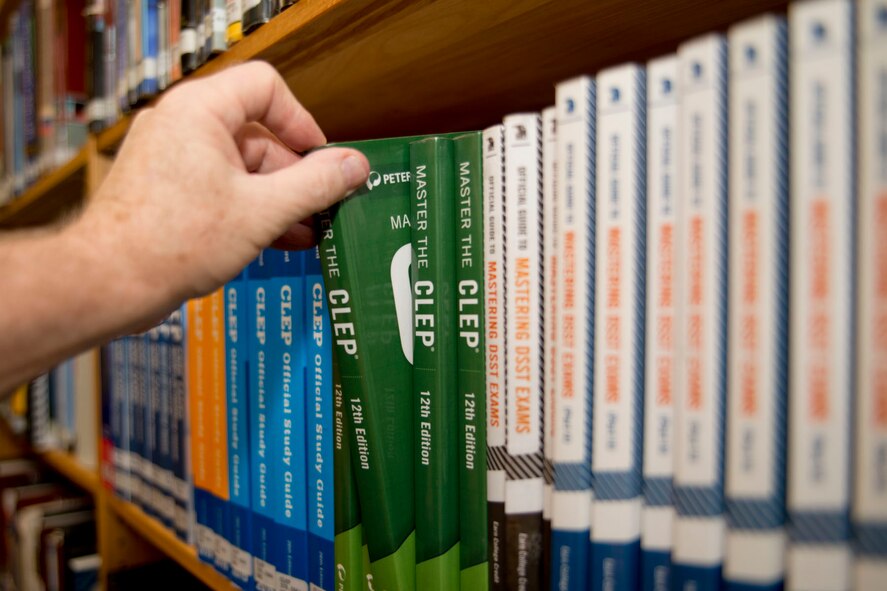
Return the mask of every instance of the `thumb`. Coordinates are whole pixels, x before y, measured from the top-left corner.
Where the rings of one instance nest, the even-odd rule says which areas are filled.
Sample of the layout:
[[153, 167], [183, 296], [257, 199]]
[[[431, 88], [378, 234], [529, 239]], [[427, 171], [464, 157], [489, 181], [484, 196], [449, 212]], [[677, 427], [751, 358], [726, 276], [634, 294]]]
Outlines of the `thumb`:
[[369, 172], [369, 164], [365, 156], [357, 150], [345, 148], [327, 148], [312, 152], [296, 163], [269, 174], [261, 175], [250, 175], [251, 192], [263, 205], [276, 212], [286, 221], [287, 226], [326, 209], [366, 182]]

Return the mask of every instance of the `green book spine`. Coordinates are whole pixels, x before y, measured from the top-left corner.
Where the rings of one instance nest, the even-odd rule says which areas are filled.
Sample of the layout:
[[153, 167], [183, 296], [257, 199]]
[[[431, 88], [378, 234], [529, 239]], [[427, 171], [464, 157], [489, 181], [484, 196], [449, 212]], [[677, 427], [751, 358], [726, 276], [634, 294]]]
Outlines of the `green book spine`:
[[366, 537], [375, 591], [412, 591], [415, 587], [414, 482], [412, 374], [412, 340], [410, 274], [411, 252], [409, 217], [410, 211], [409, 144], [415, 137], [342, 144], [361, 150], [370, 162], [371, 173], [366, 185], [320, 217], [320, 250], [328, 296], [335, 352], [338, 361], [351, 439], [353, 467], [357, 481], [363, 528]]
[[455, 294], [455, 198], [453, 178], [453, 144], [451, 139], [432, 137], [411, 143], [411, 212], [414, 345], [413, 382], [414, 410], [416, 528], [416, 580], [418, 589], [447, 591], [460, 589], [459, 552], [459, 484], [458, 417], [455, 326], [454, 304]]
[[363, 557], [363, 537], [357, 493], [350, 453], [351, 446], [348, 435], [347, 417], [345, 399], [339, 376], [338, 362], [333, 359], [334, 384], [334, 512], [335, 530], [334, 547], [336, 567], [336, 588], [340, 591], [363, 591], [365, 580]]
[[457, 345], [457, 385], [459, 410], [460, 516], [460, 561], [462, 590], [487, 591], [489, 581], [488, 566], [486, 427], [486, 393], [484, 319], [484, 288], [482, 147], [480, 131], [457, 137], [454, 141], [454, 153], [456, 196], [456, 281], [457, 303], [456, 329]]

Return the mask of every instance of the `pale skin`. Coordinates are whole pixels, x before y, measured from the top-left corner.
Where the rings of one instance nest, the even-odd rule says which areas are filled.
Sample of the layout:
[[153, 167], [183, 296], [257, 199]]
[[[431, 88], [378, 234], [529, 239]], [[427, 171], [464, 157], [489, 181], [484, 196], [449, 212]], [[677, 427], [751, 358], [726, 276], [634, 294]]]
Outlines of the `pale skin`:
[[108, 175], [81, 215], [64, 226], [0, 233], [0, 277], [4, 277], [0, 310], [0, 394], [76, 353], [155, 323], [189, 298], [206, 295], [232, 278], [265, 247], [306, 248], [314, 242], [311, 226], [303, 222], [365, 182], [370, 167], [364, 156], [353, 149], [331, 148], [300, 155], [327, 142], [312, 116], [301, 106], [271, 66], [255, 61], [172, 89], [154, 106], [137, 115]]

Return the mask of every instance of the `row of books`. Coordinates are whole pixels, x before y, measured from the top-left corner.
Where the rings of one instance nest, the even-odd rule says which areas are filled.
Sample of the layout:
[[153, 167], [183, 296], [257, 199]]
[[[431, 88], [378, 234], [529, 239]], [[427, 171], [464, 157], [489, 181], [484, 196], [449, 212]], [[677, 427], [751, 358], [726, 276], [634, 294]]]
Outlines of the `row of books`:
[[116, 340], [106, 347], [104, 357], [102, 472], [104, 485], [140, 507], [197, 548], [199, 556], [244, 589], [334, 589], [333, 386], [330, 335], [317, 250], [302, 252], [266, 251], [234, 280], [209, 296], [191, 301], [148, 332]]
[[[364, 151], [372, 166], [367, 186], [319, 217], [320, 246], [333, 333], [337, 404], [344, 412], [350, 458], [374, 588], [389, 589], [633, 589], [782, 589], [878, 589], [887, 578], [887, 489], [884, 485], [885, 418], [884, 259], [887, 122], [887, 2], [816, 0], [792, 4], [787, 19], [772, 14], [684, 43], [675, 54], [557, 83], [555, 106], [538, 113], [516, 113], [478, 134], [388, 139], [346, 144]], [[476, 501], [486, 487], [488, 530]]]
[[97, 584], [100, 559], [97, 553], [95, 519], [92, 498], [58, 481], [33, 462], [26, 460], [0, 460], [0, 500], [2, 500], [0, 553], [1, 579], [4, 588], [22, 591], [69, 591], [92, 588]]
[[0, 205], [21, 193], [41, 175], [70, 160], [86, 140], [86, 117], [87, 85], [85, 65], [87, 57], [86, 30], [82, 0], [72, 2], [24, 0], [10, 13], [0, 51], [0, 119], [2, 154], [0, 161]]
[[161, 91], [224, 50], [295, 2], [284, 0], [50, 0], [23, 0], [10, 12], [0, 52], [2, 79], [0, 98], [0, 153], [0, 205], [19, 195], [44, 174], [69, 161], [85, 143], [88, 129], [97, 132], [115, 122], [124, 114], [152, 99]]
[[148, 101], [169, 86], [242, 39], [244, 33], [250, 33], [295, 1], [293, 0], [90, 0], [88, 25], [92, 52], [89, 68], [95, 81], [90, 98], [90, 128], [97, 131], [111, 124], [124, 114]]
[[0, 401], [0, 418], [11, 435], [20, 440], [27, 448], [37, 452], [56, 450], [70, 454], [80, 465], [88, 469], [96, 469], [98, 457], [97, 402], [97, 358], [92, 351], [67, 360], [11, 393]]

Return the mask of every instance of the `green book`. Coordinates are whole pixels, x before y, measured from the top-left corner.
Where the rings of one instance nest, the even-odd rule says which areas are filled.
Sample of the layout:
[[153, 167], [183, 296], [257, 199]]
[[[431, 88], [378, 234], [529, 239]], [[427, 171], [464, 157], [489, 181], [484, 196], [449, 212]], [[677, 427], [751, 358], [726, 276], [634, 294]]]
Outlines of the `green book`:
[[363, 535], [356, 486], [350, 454], [351, 447], [348, 435], [347, 418], [345, 399], [339, 376], [338, 361], [333, 360], [334, 386], [334, 516], [335, 527], [334, 548], [336, 567], [336, 589], [343, 591], [363, 591], [366, 579], [364, 572], [363, 555]]
[[374, 591], [412, 591], [415, 587], [415, 533], [412, 361], [413, 355], [410, 270], [411, 260], [409, 143], [419, 137], [408, 137], [339, 144], [361, 150], [369, 160], [371, 173], [366, 184], [349, 197], [319, 216], [320, 250], [329, 303], [335, 354], [339, 367], [349, 429], [352, 463], [357, 483], [362, 522], [368, 550]]
[[411, 177], [411, 210], [414, 349], [413, 372], [416, 522], [416, 581], [418, 589], [433, 591], [458, 590], [460, 585], [460, 553], [458, 422], [455, 321], [455, 203], [452, 139], [432, 137], [413, 142], [410, 147]]
[[456, 323], [457, 357], [457, 386], [459, 410], [460, 524], [460, 552], [461, 586], [463, 590], [486, 591], [489, 581], [488, 562], [486, 429], [486, 401], [484, 291], [482, 138], [479, 131], [454, 138], [454, 155], [456, 231], [456, 280], [457, 306]]

